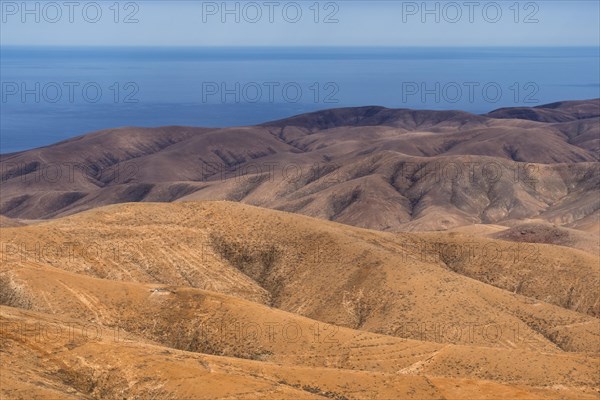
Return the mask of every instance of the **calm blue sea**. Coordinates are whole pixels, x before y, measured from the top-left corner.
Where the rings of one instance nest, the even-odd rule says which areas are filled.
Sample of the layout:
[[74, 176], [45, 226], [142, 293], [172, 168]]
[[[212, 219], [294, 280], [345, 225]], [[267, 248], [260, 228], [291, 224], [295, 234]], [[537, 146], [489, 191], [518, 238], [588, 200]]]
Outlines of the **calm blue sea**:
[[402, 108], [437, 109], [460, 109], [476, 113], [484, 113], [500, 107], [525, 105], [533, 106], [560, 100], [600, 98], [600, 56], [598, 48], [274, 48], [64, 48], [1, 47], [0, 52], [1, 104], [0, 119], [0, 153], [7, 153], [50, 144], [73, 136], [100, 129], [124, 126], [190, 125], [215, 127], [254, 124], [315, 110], [338, 107], [372, 105]]

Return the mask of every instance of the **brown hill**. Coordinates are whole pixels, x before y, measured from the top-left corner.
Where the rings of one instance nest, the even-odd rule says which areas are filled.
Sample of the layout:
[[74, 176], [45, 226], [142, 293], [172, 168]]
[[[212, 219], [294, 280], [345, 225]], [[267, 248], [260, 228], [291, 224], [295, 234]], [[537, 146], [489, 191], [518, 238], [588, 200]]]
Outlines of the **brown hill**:
[[6, 217], [2, 215], [0, 215], [0, 227], [12, 227], [21, 226], [24, 224], [18, 220]]
[[510, 228], [491, 235], [490, 237], [516, 242], [553, 244], [556, 245], [570, 247], [582, 250], [590, 253], [594, 255], [600, 254], [600, 236], [584, 232], [578, 229], [572, 229], [558, 226], [542, 222], [526, 222], [517, 224]]
[[[3, 397], [12, 398], [149, 398], [181, 398], [210, 399], [225, 398], [250, 399], [258, 396], [270, 399], [292, 398], [305, 399], [348, 399], [395, 398], [399, 396], [409, 399], [435, 398], [456, 399], [470, 398], [483, 400], [504, 397], [528, 399], [595, 399], [594, 360], [565, 356], [553, 361], [558, 368], [549, 376], [569, 376], [561, 386], [539, 385], [549, 375], [546, 367], [523, 369], [531, 378], [516, 378], [530, 383], [501, 384], [492, 380], [446, 377], [434, 368], [428, 375], [419, 375], [411, 371], [392, 373], [317, 367], [305, 367], [208, 355], [176, 350], [130, 336], [126, 340], [94, 324], [86, 324], [88, 330], [105, 334], [87, 335], [78, 329], [77, 321], [8, 307], [0, 307], [3, 358], [0, 390]], [[53, 327], [55, 333], [51, 337], [29, 327]], [[459, 361], [446, 356], [447, 362], [459, 369], [472, 370], [474, 368], [461, 368]], [[508, 354], [505, 363], [515, 365], [515, 354]]]
[[[597, 375], [600, 346], [597, 291], [599, 277], [596, 259], [584, 252], [551, 245], [532, 245], [515, 254], [513, 242], [467, 238], [459, 234], [394, 234], [367, 230], [297, 215], [226, 202], [114, 205], [28, 226], [1, 228], [0, 311], [2, 344], [1, 389], [4, 397], [118, 398], [133, 397], [255, 398], [258, 392], [264, 398], [402, 398], [495, 399], [499, 396], [524, 399], [595, 398], [600, 386]], [[512, 284], [526, 269], [538, 278], [515, 290]], [[491, 247], [500, 252], [494, 258], [485, 250]]]
[[[586, 316], [598, 316], [600, 303], [596, 288], [600, 279], [596, 258], [583, 252], [562, 248], [531, 246], [518, 248], [507, 242], [442, 235], [434, 237], [369, 231], [296, 215], [225, 202], [183, 203], [151, 203], [110, 206], [35, 225], [2, 229], [4, 264], [18, 271], [33, 262], [104, 279], [183, 286], [221, 292], [275, 307], [328, 323], [396, 336], [448, 343], [477, 344], [490, 346], [580, 351], [598, 346], [597, 319]], [[521, 329], [531, 340], [516, 343], [507, 337], [490, 343], [482, 334], [457, 337], [431, 334], [434, 326], [482, 329], [489, 325]], [[588, 333], [570, 331], [573, 324], [592, 328]], [[436, 301], [442, 295], [444, 302]]]
[[599, 266], [600, 100], [555, 103], [533, 108], [500, 109], [482, 116], [456, 111], [422, 111], [365, 107], [321, 111], [254, 126], [216, 129], [181, 127], [113, 129], [89, 134], [39, 149], [0, 155], [0, 397], [5, 398], [184, 398], [457, 399], [597, 399], [600, 392], [600, 273]]
[[497, 118], [523, 119], [544, 122], [564, 122], [598, 117], [600, 110], [600, 99], [585, 101], [566, 101], [543, 105], [531, 108], [522, 107], [504, 108], [493, 111], [486, 115]]
[[475, 223], [496, 223], [525, 218], [539, 218], [560, 225], [574, 226], [598, 210], [600, 123], [594, 113], [598, 99], [585, 102], [569, 102], [532, 109], [571, 115], [568, 122], [545, 122], [494, 117], [494, 113], [481, 116], [455, 111], [417, 111], [367, 107], [322, 111], [252, 127], [209, 129], [178, 127], [116, 129], [94, 133], [39, 149], [0, 156], [2, 183], [0, 213], [13, 218], [51, 218], [109, 204], [125, 202], [196, 200], [233, 200], [269, 208], [291, 211], [359, 226], [383, 230], [437, 230]]

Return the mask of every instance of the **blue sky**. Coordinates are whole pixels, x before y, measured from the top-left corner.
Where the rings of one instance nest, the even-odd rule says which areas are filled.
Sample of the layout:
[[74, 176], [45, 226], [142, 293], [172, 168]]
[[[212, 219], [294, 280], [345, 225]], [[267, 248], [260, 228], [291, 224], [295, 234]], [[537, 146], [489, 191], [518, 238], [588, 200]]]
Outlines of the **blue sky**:
[[[467, 0], [453, 2], [441, 1], [321, 1], [316, 9], [313, 0], [292, 2], [286, 1], [257, 1], [248, 6], [247, 1], [229, 2], [225, 7], [235, 12], [226, 14], [222, 2], [147, 0], [121, 3], [117, 15], [112, 0], [92, 2], [82, 1], [72, 11], [73, 20], [69, 22], [69, 9], [59, 0], [60, 11], [46, 2], [27, 2], [28, 14], [23, 8], [23, 2], [1, 0], [2, 18], [0, 45], [10, 45], [199, 46], [465, 46], [600, 46], [600, 6], [598, 1], [480, 1], [467, 6]], [[136, 23], [123, 23], [129, 14]], [[95, 4], [99, 4], [102, 15], [97, 17]], [[297, 22], [291, 22], [298, 18], [297, 9], [303, 13]]]

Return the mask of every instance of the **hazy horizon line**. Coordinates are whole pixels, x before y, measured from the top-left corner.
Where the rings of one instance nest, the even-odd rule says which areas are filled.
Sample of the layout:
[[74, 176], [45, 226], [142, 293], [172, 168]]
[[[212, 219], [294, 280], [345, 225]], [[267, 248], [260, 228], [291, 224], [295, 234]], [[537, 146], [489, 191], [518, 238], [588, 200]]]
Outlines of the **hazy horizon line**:
[[39, 47], [84, 48], [185, 48], [280, 48], [284, 49], [291, 48], [320, 48], [324, 49], [331, 48], [389, 49], [404, 48], [430, 48], [434, 49], [457, 48], [472, 48], [476, 49], [493, 48], [592, 48], [600, 50], [600, 47], [594, 44], [562, 45], [488, 45], [484, 46], [480, 45], [449, 45], [445, 46], [435, 45], [150, 45], [146, 44], [130, 45], [118, 45], [92, 44], [88, 45], [60, 44], [0, 44], [0, 48], [11, 47]]

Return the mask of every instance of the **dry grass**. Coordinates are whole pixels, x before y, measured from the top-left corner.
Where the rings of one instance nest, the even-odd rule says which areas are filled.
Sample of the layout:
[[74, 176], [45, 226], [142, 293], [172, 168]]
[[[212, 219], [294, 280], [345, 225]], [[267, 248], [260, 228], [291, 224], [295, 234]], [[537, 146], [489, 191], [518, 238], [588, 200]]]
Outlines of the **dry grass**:
[[[251, 397], [257, 393], [266, 398], [394, 398], [498, 398], [595, 398], [598, 388], [599, 320], [586, 311], [581, 291], [594, 298], [593, 282], [582, 280], [578, 272], [587, 267], [593, 274], [596, 261], [587, 253], [546, 245], [535, 263], [529, 259], [497, 258], [492, 262], [479, 254], [468, 262], [434, 243], [454, 246], [467, 240], [460, 234], [387, 234], [228, 202], [204, 203], [132, 204], [113, 206], [35, 225], [3, 229], [2, 239], [35, 250], [35, 244], [81, 243], [79, 248], [97, 249], [93, 252], [26, 254], [4, 253], [0, 278], [3, 320], [101, 326], [102, 340], [33, 340], [3, 329], [2, 397], [91, 397], [114, 398]], [[434, 334], [439, 326], [462, 328], [462, 337]], [[509, 242], [475, 239], [481, 245], [512, 246]], [[123, 340], [114, 343], [112, 331], [120, 328]], [[51, 362], [39, 363], [36, 358], [41, 350]], [[495, 341], [490, 338], [499, 327], [504, 334]], [[551, 279], [530, 279], [550, 272]], [[204, 393], [197, 392], [200, 379]]]

